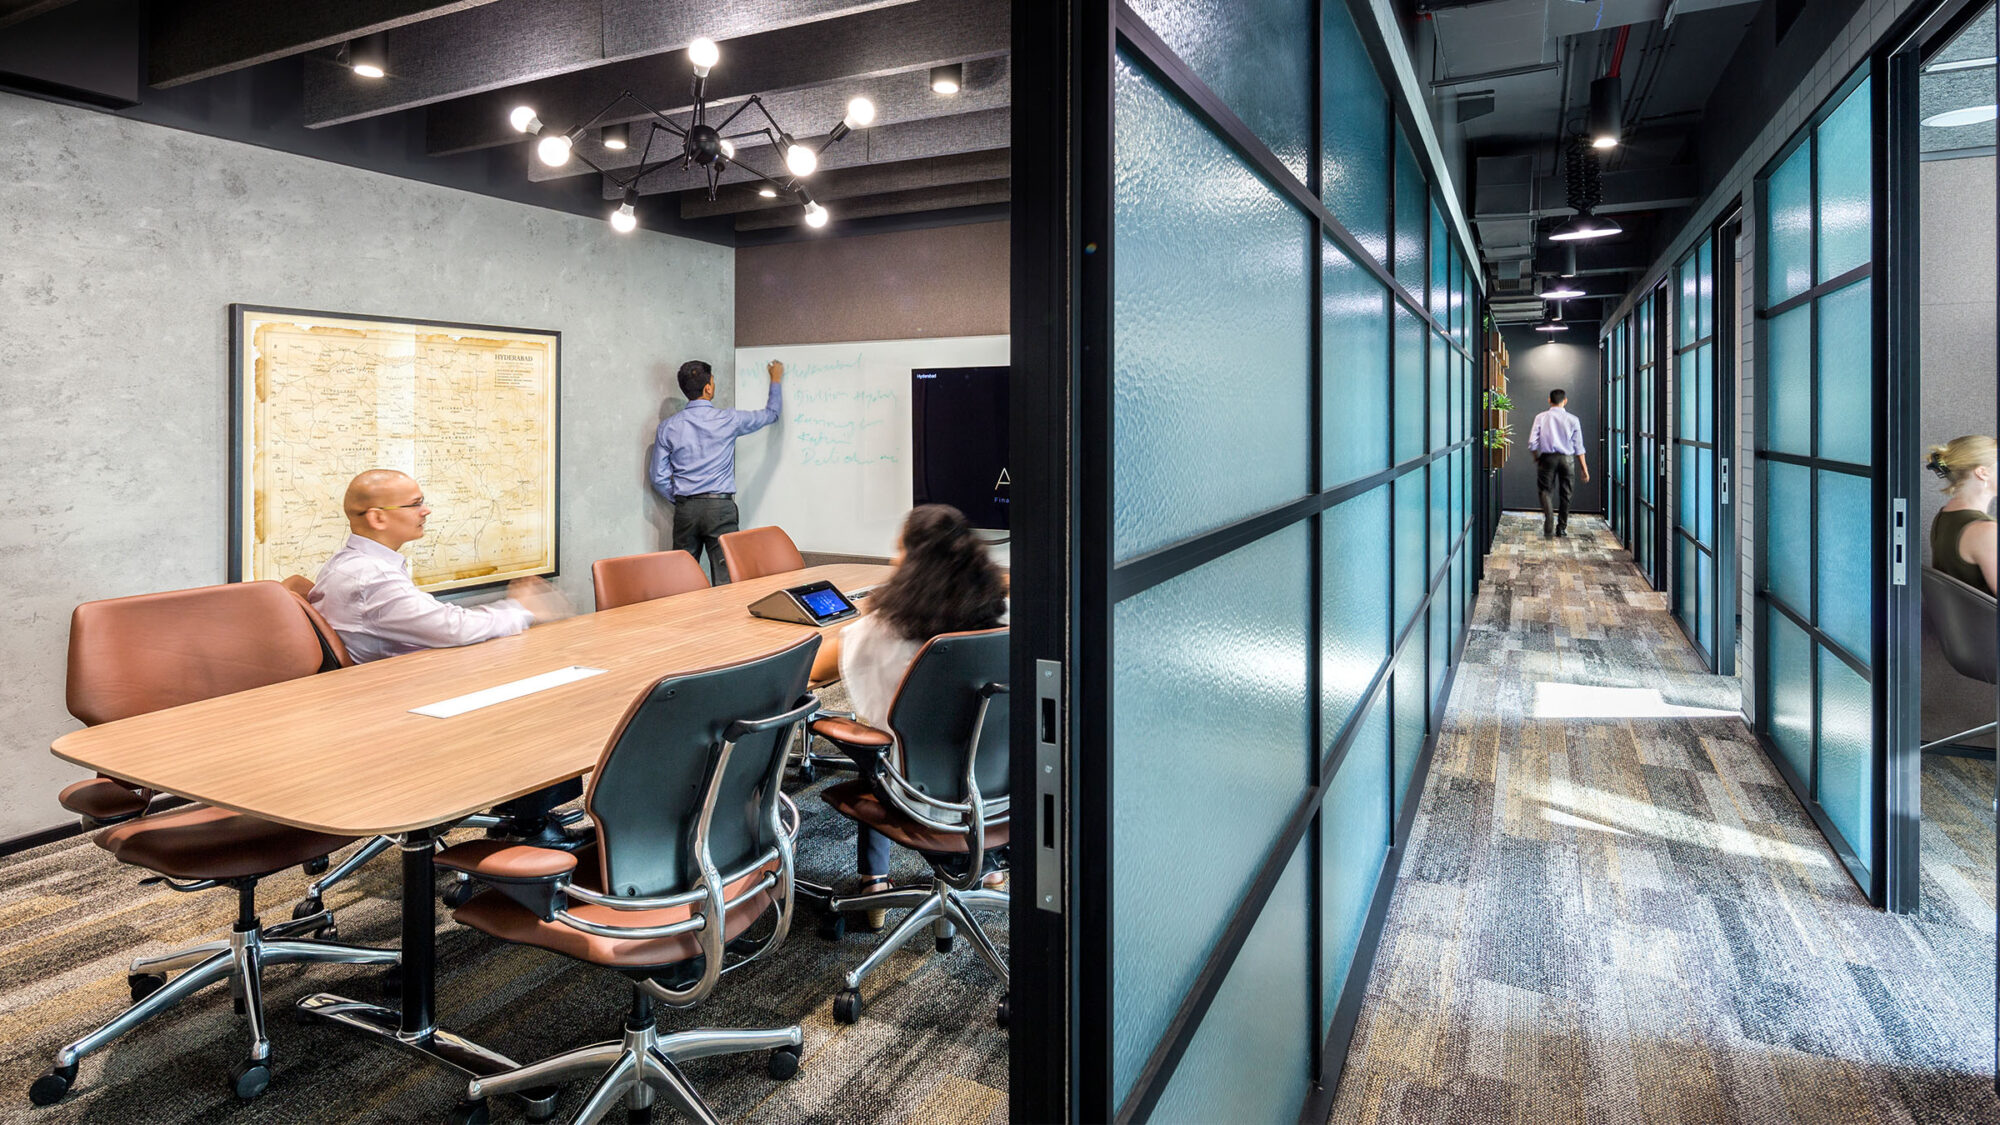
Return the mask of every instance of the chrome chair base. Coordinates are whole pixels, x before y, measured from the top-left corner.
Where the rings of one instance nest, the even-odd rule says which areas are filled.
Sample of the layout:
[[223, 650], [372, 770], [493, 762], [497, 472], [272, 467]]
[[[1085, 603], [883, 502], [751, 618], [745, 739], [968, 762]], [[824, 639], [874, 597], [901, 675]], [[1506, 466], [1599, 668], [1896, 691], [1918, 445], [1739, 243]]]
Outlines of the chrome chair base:
[[1945, 738], [1922, 744], [1919, 748], [1920, 753], [1938, 748], [1952, 745], [1966, 739], [1990, 733], [2000, 727], [2000, 723], [1989, 723], [1956, 733]]
[[[238, 1095], [247, 1099], [262, 1093], [269, 1080], [270, 1045], [261, 995], [261, 972], [264, 966], [299, 963], [390, 965], [400, 963], [400, 952], [293, 937], [331, 926], [331, 912], [323, 912], [264, 928], [260, 924], [234, 930], [228, 939], [206, 942], [170, 953], [136, 958], [127, 972], [135, 1003], [117, 1017], [58, 1051], [54, 1070], [35, 1082], [30, 1098], [37, 1104], [52, 1104], [63, 1096], [74, 1081], [79, 1060], [211, 984], [227, 979], [239, 1010], [250, 1027], [250, 1052], [231, 1073]], [[163, 974], [178, 970], [180, 974], [167, 981]]]
[[629, 1110], [642, 1111], [651, 1107], [657, 1095], [692, 1120], [712, 1125], [719, 1121], [677, 1065], [685, 1061], [712, 1056], [773, 1050], [769, 1073], [782, 1080], [796, 1073], [803, 1037], [799, 1026], [767, 1030], [705, 1029], [662, 1035], [649, 1018], [642, 1027], [626, 1026], [622, 1039], [580, 1048], [500, 1074], [471, 1079], [461, 1115], [491, 1096], [526, 1093], [571, 1079], [601, 1072], [601, 1076], [573, 1120], [573, 1125], [590, 1125], [603, 1119], [622, 1098]]
[[972, 913], [977, 908], [1007, 910], [1010, 892], [994, 888], [957, 889], [942, 878], [934, 877], [928, 889], [908, 885], [847, 896], [829, 892], [821, 896], [830, 912], [856, 912], [871, 909], [908, 909], [864, 960], [844, 977], [845, 990], [835, 997], [834, 1016], [841, 1023], [856, 1023], [863, 1008], [859, 989], [864, 978], [927, 927], [933, 928], [937, 951], [948, 951], [957, 932], [962, 929], [982, 958], [1004, 985], [1010, 982], [1009, 967]]

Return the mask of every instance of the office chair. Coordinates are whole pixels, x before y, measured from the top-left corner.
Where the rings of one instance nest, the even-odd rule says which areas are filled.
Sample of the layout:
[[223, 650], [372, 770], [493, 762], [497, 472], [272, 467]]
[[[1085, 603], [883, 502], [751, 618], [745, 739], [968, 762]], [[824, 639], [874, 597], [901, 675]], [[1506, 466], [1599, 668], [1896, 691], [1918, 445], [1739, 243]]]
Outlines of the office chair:
[[[860, 982], [926, 926], [934, 927], [937, 951], [949, 951], [957, 928], [963, 928], [981, 956], [1005, 984], [1010, 970], [972, 913], [975, 908], [1007, 909], [1008, 891], [981, 886], [986, 853], [1009, 843], [1009, 758], [1007, 709], [993, 702], [1007, 693], [1009, 633], [1003, 628], [935, 636], [919, 651], [889, 707], [886, 731], [847, 719], [816, 719], [811, 729], [862, 764], [863, 778], [828, 787], [822, 798], [842, 815], [922, 854], [933, 870], [929, 885], [909, 884], [844, 897], [823, 886], [801, 883], [800, 892], [827, 905], [821, 935], [837, 939], [845, 932], [844, 912], [880, 908], [911, 908], [859, 966], [845, 976], [845, 987], [834, 999], [833, 1014], [840, 1023], [856, 1023], [863, 1009]], [[997, 1017], [1004, 1026], [1011, 1006], [1004, 994]]]
[[[226, 810], [200, 805], [134, 817], [97, 833], [94, 841], [121, 861], [154, 873], [141, 883], [161, 883], [181, 893], [227, 885], [238, 893], [238, 918], [228, 938], [133, 960], [127, 975], [133, 1005], [105, 1025], [60, 1049], [53, 1070], [34, 1081], [29, 1096], [38, 1106], [58, 1102], [75, 1082], [79, 1059], [212, 983], [226, 979], [250, 1030], [251, 1052], [230, 1071], [233, 1088], [246, 1101], [262, 1093], [269, 1083], [271, 1050], [261, 1005], [263, 966], [307, 962], [396, 965], [400, 953], [335, 943], [332, 914], [324, 911], [264, 929], [256, 913], [255, 890], [258, 880], [333, 852], [353, 840], [278, 824]], [[68, 656], [67, 705], [74, 717], [91, 726], [316, 673], [323, 659], [321, 645], [293, 596], [275, 582], [259, 581], [84, 603], [73, 614]], [[322, 940], [302, 940], [300, 934], [318, 934]]]
[[[632, 1004], [620, 1039], [566, 1052], [499, 1075], [474, 1078], [452, 1120], [462, 1125], [487, 1121], [486, 1099], [602, 1072], [575, 1121], [596, 1122], [623, 1096], [633, 1119], [644, 1119], [657, 1093], [696, 1121], [716, 1121], [678, 1064], [707, 1056], [769, 1050], [768, 1073], [783, 1080], [796, 1072], [803, 1041], [799, 1026], [770, 1029], [708, 1029], [660, 1034], [652, 1004], [688, 1009], [708, 997], [721, 975], [778, 949], [788, 934], [793, 908], [793, 849], [798, 816], [780, 791], [788, 735], [817, 705], [805, 686], [819, 638], [809, 637], [785, 651], [743, 663], [668, 677], [639, 693], [593, 770], [585, 804], [600, 833], [594, 846], [574, 853], [484, 840], [455, 846], [438, 855], [439, 866], [467, 873], [486, 887], [453, 913], [457, 921], [497, 938], [541, 948], [620, 972], [632, 982]], [[741, 936], [769, 912], [776, 915], [770, 934], [759, 942]], [[781, 806], [791, 811], [790, 827], [781, 821]]]
[[[1993, 684], [2000, 679], [2000, 654], [1996, 654], [1996, 599], [1992, 595], [1931, 567], [1923, 568], [1922, 612], [1926, 624], [1938, 639], [1946, 660], [1958, 673], [1976, 681]], [[1920, 746], [1920, 752], [1941, 747], [1996, 730], [1997, 723], [1990, 722]]]
[[710, 588], [710, 582], [700, 563], [687, 551], [674, 550], [624, 556], [599, 560], [593, 563], [592, 570], [596, 609], [600, 611], [695, 590]]
[[718, 540], [731, 581], [737, 582], [804, 569], [806, 563], [791, 538], [781, 529], [774, 525], [723, 534]]

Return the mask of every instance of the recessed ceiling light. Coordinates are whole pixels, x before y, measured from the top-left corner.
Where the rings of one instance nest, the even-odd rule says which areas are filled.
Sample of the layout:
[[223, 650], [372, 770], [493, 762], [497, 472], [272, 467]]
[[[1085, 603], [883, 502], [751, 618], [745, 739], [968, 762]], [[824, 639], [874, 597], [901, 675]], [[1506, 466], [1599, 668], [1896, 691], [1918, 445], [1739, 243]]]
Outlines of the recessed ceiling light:
[[963, 85], [963, 64], [949, 64], [930, 68], [930, 85], [934, 92], [947, 95], [958, 93]]
[[760, 197], [767, 198], [776, 198], [777, 192], [771, 187], [765, 186], [759, 188], [757, 193]]
[[2000, 113], [2000, 108], [1993, 104], [1966, 107], [1940, 113], [1923, 119], [1921, 124], [1927, 127], [1953, 127], [1993, 122]]

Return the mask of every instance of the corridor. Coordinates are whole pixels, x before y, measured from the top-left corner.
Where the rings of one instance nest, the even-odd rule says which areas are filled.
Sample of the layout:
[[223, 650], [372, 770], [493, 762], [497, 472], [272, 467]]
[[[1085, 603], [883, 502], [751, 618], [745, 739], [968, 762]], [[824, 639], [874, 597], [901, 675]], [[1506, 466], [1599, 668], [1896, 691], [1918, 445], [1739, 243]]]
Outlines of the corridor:
[[1582, 520], [1570, 540], [1542, 540], [1537, 518], [1504, 516], [1332, 1113], [1334, 1123], [2000, 1121], [1994, 1090], [1993, 904], [1931, 889], [1956, 877], [1939, 865], [1968, 857], [1925, 839], [1923, 912], [1901, 917], [1871, 908], [1759, 748], [1738, 713], [1738, 681], [1707, 674], [1666, 609], [1599, 519]]

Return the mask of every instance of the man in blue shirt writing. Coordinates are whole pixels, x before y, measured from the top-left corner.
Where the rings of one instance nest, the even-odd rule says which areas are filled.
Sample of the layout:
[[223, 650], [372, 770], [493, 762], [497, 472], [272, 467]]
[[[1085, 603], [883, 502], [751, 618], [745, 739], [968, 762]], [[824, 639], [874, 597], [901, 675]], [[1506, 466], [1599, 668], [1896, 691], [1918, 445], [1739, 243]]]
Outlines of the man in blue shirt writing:
[[717, 581], [728, 581], [719, 546], [719, 536], [738, 530], [734, 469], [735, 439], [774, 423], [780, 416], [783, 363], [775, 360], [766, 367], [770, 380], [767, 404], [762, 411], [723, 409], [713, 405], [715, 389], [711, 365], [692, 359], [681, 366], [676, 377], [689, 405], [660, 424], [651, 456], [650, 476], [655, 491], [674, 504], [673, 546], [701, 560], [705, 552]]
[[1580, 467], [1583, 482], [1590, 480], [1579, 419], [1566, 410], [1566, 391], [1557, 388], [1549, 394], [1550, 408], [1534, 418], [1528, 445], [1536, 460], [1539, 495], [1544, 515], [1543, 537], [1566, 536], [1576, 469]]

